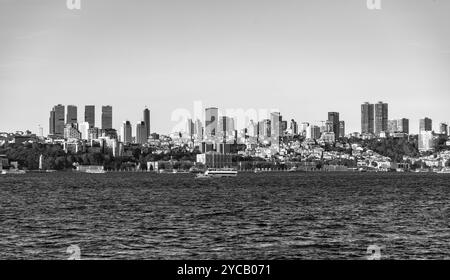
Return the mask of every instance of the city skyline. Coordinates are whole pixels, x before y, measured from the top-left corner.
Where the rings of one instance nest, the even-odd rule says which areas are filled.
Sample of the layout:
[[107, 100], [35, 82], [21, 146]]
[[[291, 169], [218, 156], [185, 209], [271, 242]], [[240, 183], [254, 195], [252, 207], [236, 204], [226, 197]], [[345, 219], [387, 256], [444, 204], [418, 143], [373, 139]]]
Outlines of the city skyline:
[[[38, 125], [46, 127], [48, 112], [41, 109], [60, 103], [77, 105], [80, 111], [83, 104], [108, 104], [115, 108], [113, 126], [117, 130], [123, 120], [141, 121], [133, 112], [141, 111], [142, 104], [147, 104], [153, 110], [152, 130], [167, 134], [176, 123], [171, 121], [171, 113], [180, 108], [192, 110], [192, 101], [202, 100], [205, 105], [244, 109], [259, 108], [276, 109], [289, 119], [314, 123], [327, 119], [326, 112], [339, 112], [348, 132], [360, 130], [360, 114], [358, 107], [365, 101], [375, 103], [381, 100], [389, 103], [390, 119], [408, 118], [411, 122], [411, 133], [418, 133], [418, 127], [415, 123], [426, 116], [433, 118], [435, 126], [450, 119], [446, 112], [450, 97], [450, 86], [446, 79], [450, 76], [450, 50], [449, 17], [450, 3], [439, 1], [402, 0], [384, 3], [381, 11], [368, 10], [365, 1], [350, 0], [344, 5], [335, 1], [285, 1], [281, 2], [259, 1], [193, 1], [176, 3], [128, 1], [124, 3], [99, 0], [87, 3], [79, 10], [68, 10], [63, 2], [45, 1], [1, 1], [2, 32], [0, 36], [0, 90], [2, 99], [8, 101], [0, 103], [0, 131], [37, 130]], [[14, 117], [19, 108], [34, 118], [24, 116]], [[101, 124], [101, 113], [96, 112], [96, 125]]]
[[[280, 136], [285, 130], [296, 135], [299, 129], [298, 122], [292, 118], [289, 124], [280, 112], [271, 111], [268, 118], [261, 115], [254, 119], [249, 115], [226, 115], [217, 107], [202, 108], [204, 114], [194, 119], [188, 117], [180, 120], [178, 127], [184, 127], [171, 133], [186, 133], [192, 136], [198, 125], [202, 128], [207, 138], [215, 137], [221, 137], [232, 134], [234, 130], [240, 131], [245, 130], [264, 134], [265, 128], [259, 126], [267, 121], [269, 125], [268, 129], [273, 132], [272, 136]], [[320, 127], [322, 132], [331, 132], [335, 135], [334, 140], [355, 133], [363, 135], [370, 134], [378, 136], [382, 133], [387, 134], [398, 133], [415, 134], [410, 132], [410, 119], [406, 118], [394, 119], [389, 117], [388, 108], [389, 104], [381, 101], [375, 104], [367, 102], [361, 104], [361, 131], [346, 131], [346, 120], [339, 120], [340, 112], [328, 112], [328, 120], [321, 121], [322, 125], [301, 121], [300, 124], [304, 126], [301, 130], [312, 129], [312, 126]], [[73, 124], [75, 128], [79, 125], [84, 125], [95, 113], [96, 105], [85, 105], [85, 120], [77, 123], [77, 106], [57, 104], [50, 111], [48, 135], [65, 135], [64, 127], [69, 124]], [[148, 139], [151, 133], [161, 133], [157, 131], [150, 131], [150, 109], [145, 105], [142, 118], [138, 121], [135, 129], [136, 137], [141, 142], [145, 142], [141, 139]], [[102, 127], [94, 127], [103, 131], [113, 129], [123, 136], [123, 125], [118, 129], [108, 124], [113, 120], [112, 106], [101, 106], [102, 114]], [[435, 130], [432, 119], [426, 117], [419, 120], [419, 131], [433, 131], [439, 134], [448, 127], [448, 122], [438, 122]], [[236, 127], [238, 117], [245, 117], [245, 126], [240, 128]], [[122, 123], [131, 123], [128, 118]], [[43, 128], [39, 126], [39, 134]], [[90, 124], [87, 128], [93, 128]]]

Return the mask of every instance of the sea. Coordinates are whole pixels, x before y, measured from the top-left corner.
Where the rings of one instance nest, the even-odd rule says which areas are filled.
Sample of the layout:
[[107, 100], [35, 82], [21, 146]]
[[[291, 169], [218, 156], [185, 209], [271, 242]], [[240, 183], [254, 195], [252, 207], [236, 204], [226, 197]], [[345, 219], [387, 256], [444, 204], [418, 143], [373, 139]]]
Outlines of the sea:
[[298, 260], [356, 260], [369, 258], [377, 250], [381, 259], [450, 259], [450, 175], [426, 173], [294, 173], [240, 173], [237, 178], [195, 179], [194, 174], [164, 174], [129, 172], [120, 173], [92, 174], [69, 172], [29, 173], [22, 175], [0, 175], [0, 259], [69, 259], [74, 252], [67, 248], [76, 246], [80, 259], [210, 260], [277, 260], [281, 259]]

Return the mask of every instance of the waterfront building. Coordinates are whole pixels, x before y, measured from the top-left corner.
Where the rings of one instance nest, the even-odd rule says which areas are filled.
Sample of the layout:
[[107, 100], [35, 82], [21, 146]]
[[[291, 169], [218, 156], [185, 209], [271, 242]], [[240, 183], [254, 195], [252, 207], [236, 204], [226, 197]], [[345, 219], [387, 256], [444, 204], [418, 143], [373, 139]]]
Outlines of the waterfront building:
[[232, 166], [232, 155], [230, 154], [226, 154], [215, 152], [208, 152], [201, 154], [197, 154], [197, 163], [200, 163], [204, 165], [208, 168], [231, 168]]
[[375, 105], [375, 111], [374, 109], [375, 115], [374, 119], [375, 123], [374, 125], [375, 129], [375, 134], [378, 135], [382, 132], [387, 132], [388, 130], [388, 105], [387, 103], [380, 102], [376, 104]]
[[104, 130], [108, 129], [112, 129], [112, 106], [102, 106], [102, 129]]
[[367, 102], [361, 105], [361, 133], [364, 134], [373, 134], [374, 132], [374, 105]]
[[93, 105], [86, 105], [85, 108], [85, 116], [84, 121], [88, 123], [89, 123], [90, 128], [94, 128], [95, 126], [95, 106]]
[[425, 131], [432, 131], [432, 120], [429, 118], [425, 117], [425, 118], [420, 120], [419, 133]]
[[77, 119], [77, 107], [73, 105], [68, 105], [67, 107], [66, 124], [76, 124], [78, 122]]

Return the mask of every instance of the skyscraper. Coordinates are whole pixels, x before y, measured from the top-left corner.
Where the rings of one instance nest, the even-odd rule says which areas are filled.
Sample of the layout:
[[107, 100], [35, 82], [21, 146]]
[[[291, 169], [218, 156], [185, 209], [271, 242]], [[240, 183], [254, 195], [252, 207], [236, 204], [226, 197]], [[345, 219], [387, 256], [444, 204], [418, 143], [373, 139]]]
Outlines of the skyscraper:
[[374, 105], [367, 102], [361, 105], [361, 132], [364, 134], [373, 134], [374, 132]]
[[55, 133], [55, 112], [53, 108], [50, 112], [49, 123], [49, 135], [54, 135]]
[[306, 139], [314, 140], [315, 139], [319, 139], [321, 136], [320, 128], [319, 126], [311, 125], [309, 126], [308, 127], [306, 133]]
[[136, 123], [136, 138], [135, 140], [137, 144], [143, 144], [147, 143], [147, 138], [148, 140], [147, 134], [147, 130], [146, 125], [144, 121], [143, 121]]
[[143, 114], [143, 118], [146, 128], [146, 134], [147, 140], [150, 135], [150, 110], [147, 108], [145, 108]]
[[130, 121], [124, 121], [123, 124], [121, 128], [121, 140], [124, 144], [128, 144], [132, 142], [132, 127]]
[[400, 132], [404, 133], [409, 134], [409, 119], [404, 118], [397, 120], [397, 126], [398, 132]]
[[290, 125], [290, 129], [292, 134], [294, 135], [298, 135], [298, 126], [297, 122], [293, 119], [292, 118]]
[[49, 130], [49, 134], [54, 135], [64, 136], [65, 120], [65, 108], [63, 105], [59, 104], [59, 105], [54, 106], [50, 114]]
[[203, 139], [203, 127], [202, 123], [198, 118], [195, 122], [195, 127], [193, 128], [195, 128], [194, 132], [196, 139], [201, 140]]
[[270, 119], [267, 119], [260, 121], [258, 125], [258, 135], [260, 139], [260, 140], [264, 140], [264, 138], [267, 138], [271, 136], [271, 121]]
[[448, 125], [445, 123], [441, 123], [440, 126], [440, 134], [447, 136], [448, 134]]
[[77, 107], [73, 105], [68, 105], [67, 107], [66, 124], [76, 124], [78, 122], [77, 119]]
[[205, 111], [205, 136], [208, 137], [214, 137], [217, 135], [218, 129], [218, 108], [212, 107], [210, 108], [206, 108]]
[[388, 104], [386, 103], [380, 102], [376, 104], [375, 105], [375, 134], [378, 135], [382, 132], [387, 132], [388, 130]]
[[340, 121], [339, 124], [339, 132], [338, 137], [340, 138], [344, 138], [345, 136], [345, 121]]
[[328, 115], [328, 122], [329, 120], [332, 124], [332, 131], [330, 131], [335, 133], [335, 139], [338, 139], [339, 137], [339, 126], [340, 128], [339, 119], [339, 113], [337, 112], [329, 112]]
[[90, 128], [94, 128], [95, 126], [95, 106], [93, 105], [86, 105], [85, 108], [85, 122], [88, 122]]
[[420, 120], [420, 122], [419, 133], [425, 131], [432, 131], [432, 120], [429, 118], [425, 117], [425, 118]]
[[110, 106], [102, 106], [102, 128], [103, 130], [108, 129], [112, 129], [112, 107]]

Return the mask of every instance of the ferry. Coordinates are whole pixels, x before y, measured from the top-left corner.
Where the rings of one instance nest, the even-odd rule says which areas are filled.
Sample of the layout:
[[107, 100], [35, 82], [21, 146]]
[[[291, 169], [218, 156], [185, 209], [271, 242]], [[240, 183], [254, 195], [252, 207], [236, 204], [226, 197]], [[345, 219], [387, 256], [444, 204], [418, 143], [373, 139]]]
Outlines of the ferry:
[[232, 177], [236, 177], [238, 173], [238, 171], [234, 169], [230, 168], [221, 168], [219, 169], [207, 169], [204, 174], [199, 174], [198, 173], [197, 178], [215, 178]]
[[3, 175], [11, 174], [15, 175], [24, 174], [27, 172], [23, 170], [13, 169], [9, 169], [11, 170], [2, 170], [1, 173]]
[[84, 166], [78, 165], [76, 170], [79, 172], [89, 173], [94, 174], [101, 174], [106, 173], [103, 166]]
[[436, 172], [436, 173], [441, 174], [450, 174], [450, 168], [444, 168], [441, 170]]

